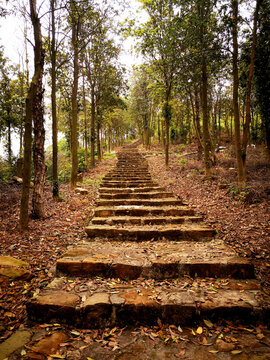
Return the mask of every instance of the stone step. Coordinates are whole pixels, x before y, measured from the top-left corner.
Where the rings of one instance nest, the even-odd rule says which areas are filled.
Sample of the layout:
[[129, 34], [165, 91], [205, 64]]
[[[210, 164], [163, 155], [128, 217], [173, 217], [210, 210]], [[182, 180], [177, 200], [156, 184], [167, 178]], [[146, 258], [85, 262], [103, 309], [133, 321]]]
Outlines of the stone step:
[[171, 207], [168, 206], [158, 207], [136, 206], [125, 206], [105, 207], [99, 207], [95, 208], [94, 213], [94, 217], [99, 217], [120, 216], [194, 216], [195, 214], [194, 210], [189, 208], [185, 206]]
[[146, 187], [157, 186], [155, 182], [149, 180], [141, 181], [124, 181], [118, 180], [120, 181], [102, 181], [101, 185], [102, 187], [121, 188], [129, 188], [142, 187]]
[[141, 192], [133, 193], [135, 192], [121, 193], [101, 193], [100, 195], [100, 199], [157, 199], [172, 198], [173, 194], [169, 192], [155, 192], [151, 191], [153, 192], [147, 192], [139, 193]]
[[150, 173], [144, 172], [146, 173], [134, 173], [128, 172], [125, 170], [122, 172], [121, 172], [110, 174], [106, 174], [109, 176], [118, 179], [123, 177], [128, 179], [136, 177], [137, 178], [141, 178], [150, 177], [152, 176], [148, 174]]
[[129, 166], [125, 164], [120, 164], [118, 163], [115, 168], [118, 171], [123, 171], [125, 170], [129, 172], [138, 171], [149, 171], [149, 169], [147, 163], [140, 164], [142, 163], [140, 162], [141, 163], [133, 164]]
[[192, 222], [200, 222], [204, 219], [200, 216], [196, 216], [168, 217], [169, 216], [163, 217], [139, 217], [133, 216], [135, 217], [125, 216], [119, 216], [117, 217], [96, 217], [92, 218], [91, 223], [94, 224], [100, 224], [115, 225], [120, 224], [124, 225], [126, 224], [139, 225], [172, 224], [180, 224]]
[[151, 176], [122, 176], [116, 175], [114, 176], [106, 176], [101, 180], [106, 181], [115, 181], [120, 179], [122, 181], [140, 181], [151, 180]]
[[265, 294], [256, 281], [245, 281], [221, 280], [217, 286], [215, 281], [205, 281], [201, 284], [190, 285], [186, 279], [181, 279], [176, 283], [167, 281], [159, 283], [147, 281], [143, 284], [137, 283], [125, 283], [114, 280], [108, 283], [101, 280], [93, 281], [78, 279], [73, 283], [63, 277], [54, 280], [48, 287], [30, 300], [26, 306], [29, 320], [37, 322], [66, 323], [75, 328], [97, 328], [148, 325], [152, 326], [161, 324], [187, 325], [205, 319], [216, 321], [220, 319], [234, 322], [239, 319], [243, 323], [249, 323], [254, 322], [260, 324], [269, 322], [270, 314], [270, 304], [269, 297]]
[[134, 170], [136, 169], [130, 170], [126, 169], [122, 169], [114, 168], [114, 169], [108, 172], [107, 174], [112, 175], [148, 175], [149, 173], [148, 169]]
[[91, 277], [100, 276], [109, 278], [113, 277], [125, 280], [131, 280], [139, 278], [162, 280], [186, 276], [205, 278], [205, 277], [220, 278], [236, 278], [243, 279], [254, 278], [254, 266], [248, 260], [238, 257], [235, 252], [219, 240], [214, 240], [207, 242], [200, 242], [192, 243], [185, 241], [180, 243], [172, 241], [162, 242], [120, 243], [100, 242], [82, 242], [75, 246], [70, 248], [57, 262], [56, 267], [57, 274], [63, 275]]
[[163, 198], [161, 199], [101, 199], [97, 201], [97, 205], [100, 206], [113, 206], [111, 207], [118, 206], [122, 206], [120, 205], [127, 206], [137, 205], [140, 206], [179, 206], [183, 204], [183, 202], [174, 198]]
[[209, 240], [216, 234], [215, 230], [202, 224], [203, 225], [194, 224], [158, 225], [152, 226], [148, 225], [140, 226], [127, 226], [123, 227], [111, 225], [101, 225], [93, 224], [86, 227], [85, 230], [87, 234], [90, 238], [112, 238], [116, 241], [130, 240], [135, 241], [156, 240], [160, 240], [162, 239], [179, 241], [186, 240], [192, 241], [205, 240]]
[[158, 186], [145, 187], [131, 188], [117, 188], [109, 188], [103, 187], [101, 186], [98, 190], [100, 194], [104, 193], [117, 194], [122, 193], [120, 194], [137, 193], [158, 192], [165, 191], [165, 188]]

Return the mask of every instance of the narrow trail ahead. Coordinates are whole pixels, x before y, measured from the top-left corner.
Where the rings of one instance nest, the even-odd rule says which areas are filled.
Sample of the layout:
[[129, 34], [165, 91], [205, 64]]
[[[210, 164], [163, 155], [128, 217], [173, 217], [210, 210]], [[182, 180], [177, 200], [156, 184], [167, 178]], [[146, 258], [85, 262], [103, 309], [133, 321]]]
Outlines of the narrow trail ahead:
[[[115, 168], [104, 177], [99, 190], [99, 200], [90, 223], [85, 229], [90, 241], [83, 241], [72, 247], [57, 261], [55, 278], [49, 286], [41, 291], [27, 304], [28, 317], [35, 322], [61, 322], [84, 328], [148, 324], [153, 325], [164, 323], [179, 325], [203, 319], [238, 319], [247, 323], [255, 320], [262, 321], [269, 319], [270, 300], [263, 291], [254, 277], [254, 269], [252, 264], [240, 257], [220, 240], [214, 230], [204, 224], [201, 217], [196, 216], [193, 209], [152, 181], [146, 161], [138, 151], [135, 143], [124, 147], [118, 155], [118, 162]], [[213, 286], [213, 278], [218, 278], [218, 287]], [[90, 279], [95, 278], [95, 282]]]

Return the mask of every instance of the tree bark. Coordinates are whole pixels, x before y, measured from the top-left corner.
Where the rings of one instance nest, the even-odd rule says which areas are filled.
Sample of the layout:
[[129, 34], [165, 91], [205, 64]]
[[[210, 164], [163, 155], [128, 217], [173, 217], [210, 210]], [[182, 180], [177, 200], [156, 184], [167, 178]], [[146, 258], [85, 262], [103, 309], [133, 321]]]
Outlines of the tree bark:
[[101, 129], [101, 120], [98, 106], [97, 109], [98, 107], [97, 114], [97, 130], [96, 134], [97, 138], [97, 150], [98, 162], [102, 161], [101, 160], [101, 133], [100, 135]]
[[34, 131], [35, 135], [34, 154], [35, 176], [35, 181], [33, 193], [33, 215], [37, 217], [44, 217], [43, 200], [43, 192], [45, 177], [44, 150], [44, 143], [45, 133], [43, 121], [43, 106], [42, 101], [43, 97], [42, 82], [44, 55], [42, 45], [41, 30], [40, 21], [36, 12], [36, 0], [29, 0], [31, 19], [34, 32], [35, 45], [34, 50], [34, 56], [35, 70], [26, 101], [26, 115], [25, 124], [24, 147], [23, 185], [20, 210], [20, 218], [19, 227], [22, 231], [27, 229], [29, 220], [28, 208], [29, 206], [29, 197], [31, 173], [31, 158], [32, 136], [32, 120], [34, 120]]
[[31, 170], [31, 165], [32, 143], [32, 124], [33, 104], [33, 100], [36, 90], [36, 78], [38, 78], [38, 73], [36, 72], [30, 85], [26, 101], [26, 113], [25, 122], [24, 141], [23, 174], [23, 181], [21, 201], [20, 208], [20, 216], [19, 227], [21, 231], [27, 230], [29, 219], [28, 209], [29, 207], [29, 194], [30, 190]]
[[167, 169], [169, 165], [169, 140], [170, 142], [169, 135], [169, 131], [170, 123], [171, 111], [169, 101], [170, 94], [171, 93], [167, 92], [165, 102], [164, 112], [165, 128], [165, 142], [164, 146], [165, 150], [165, 164]]
[[90, 156], [91, 156], [90, 161], [90, 166], [92, 169], [95, 165], [95, 103], [94, 90], [94, 86], [91, 86], [91, 118], [90, 129], [91, 133], [90, 144], [91, 153]]
[[257, 26], [259, 9], [261, 1], [257, 0], [254, 15], [253, 27], [252, 38], [251, 59], [250, 64], [250, 68], [247, 85], [246, 104], [246, 117], [244, 130], [242, 144], [242, 157], [243, 165], [245, 176], [246, 178], [246, 157], [249, 132], [251, 117], [250, 113], [251, 95], [251, 89], [252, 81], [254, 70], [254, 64], [255, 54], [257, 35]]
[[78, 170], [78, 135], [77, 131], [78, 119], [77, 94], [78, 90], [78, 85], [79, 67], [78, 60], [79, 56], [78, 43], [79, 21], [76, 17], [78, 15], [74, 13], [72, 21], [72, 45], [74, 54], [73, 63], [73, 75], [72, 98], [72, 115], [71, 132], [72, 164], [70, 184], [72, 188], [76, 187]]
[[238, 13], [238, 0], [232, 0], [233, 22], [232, 28], [233, 44], [233, 100], [234, 120], [235, 142], [236, 155], [238, 175], [238, 186], [240, 190], [245, 184], [246, 179], [243, 165], [241, 147], [240, 121], [239, 107], [238, 96], [239, 80], [238, 71]]
[[87, 124], [87, 108], [86, 101], [85, 84], [85, 74], [83, 71], [83, 103], [84, 121], [84, 133], [85, 151], [85, 170], [87, 171], [89, 170], [88, 159], [88, 141]]
[[35, 44], [35, 67], [40, 67], [39, 76], [37, 81], [36, 92], [33, 101], [33, 113], [34, 135], [33, 153], [34, 171], [34, 184], [32, 202], [32, 214], [33, 218], [43, 218], [45, 214], [44, 209], [44, 196], [45, 174], [45, 158], [44, 149], [45, 135], [43, 107], [43, 89], [42, 84], [44, 61], [44, 53], [42, 41], [40, 21], [36, 12], [36, 1], [31, 1], [32, 4], [31, 9], [31, 17], [34, 28]]
[[207, 73], [206, 58], [204, 54], [202, 57], [202, 69], [201, 67], [202, 73], [202, 101], [203, 123], [203, 143], [204, 159], [205, 175], [207, 178], [211, 178], [211, 171], [210, 152], [211, 146], [209, 133], [208, 120], [208, 111], [207, 90]]
[[58, 148], [57, 129], [58, 125], [57, 122], [56, 99], [56, 57], [55, 34], [55, 0], [51, 0], [51, 7], [52, 25], [51, 23], [52, 29], [51, 54], [51, 83], [52, 81], [51, 90], [51, 95], [52, 117], [52, 137], [53, 159], [53, 196], [57, 198], [59, 195], [58, 172]]

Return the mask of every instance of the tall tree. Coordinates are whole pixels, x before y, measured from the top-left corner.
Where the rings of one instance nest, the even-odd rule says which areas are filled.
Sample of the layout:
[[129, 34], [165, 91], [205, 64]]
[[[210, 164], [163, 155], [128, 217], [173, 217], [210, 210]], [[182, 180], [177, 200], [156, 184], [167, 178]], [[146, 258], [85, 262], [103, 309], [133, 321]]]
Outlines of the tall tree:
[[73, 52], [73, 73], [72, 96], [72, 110], [71, 133], [71, 150], [72, 162], [71, 177], [70, 181], [71, 187], [75, 187], [77, 182], [78, 166], [78, 152], [77, 154], [78, 146], [78, 114], [77, 97], [78, 89], [79, 67], [79, 49], [80, 33], [82, 24], [81, 23], [83, 15], [79, 6], [75, 0], [70, 0], [70, 18], [72, 34], [72, 40], [71, 40]]
[[158, 75], [157, 80], [163, 93], [163, 112], [165, 123], [165, 163], [167, 167], [169, 163], [170, 120], [172, 114], [170, 100], [176, 77], [180, 69], [179, 62], [181, 58], [181, 38], [182, 40], [181, 27], [178, 25], [180, 20], [177, 14], [177, 10], [174, 6], [174, 1], [168, 0], [151, 1], [147, 0], [141, 0], [143, 7], [147, 12], [150, 18], [146, 23], [137, 30], [137, 34], [141, 39], [140, 47], [143, 55], [148, 57]]
[[43, 218], [45, 214], [44, 209], [44, 196], [45, 174], [46, 170], [45, 163], [45, 155], [44, 151], [45, 135], [44, 119], [43, 96], [43, 92], [44, 92], [42, 83], [43, 77], [44, 59], [45, 55], [43, 47], [40, 19], [39, 19], [36, 8], [36, 1], [30, 1], [31, 19], [34, 28], [35, 48], [35, 68], [39, 68], [38, 78], [36, 85], [36, 92], [33, 101], [33, 119], [34, 135], [33, 152], [34, 174], [34, 184], [32, 200], [32, 216], [35, 218]]
[[44, 57], [42, 45], [41, 30], [41, 24], [36, 9], [36, 0], [29, 0], [30, 13], [34, 34], [34, 74], [31, 82], [26, 101], [26, 114], [25, 123], [24, 146], [23, 186], [22, 193], [20, 211], [20, 221], [19, 226], [21, 230], [25, 230], [28, 226], [29, 218], [28, 210], [29, 202], [29, 196], [31, 172], [32, 124], [32, 120], [34, 120], [35, 126], [35, 148], [34, 152], [35, 172], [35, 187], [33, 195], [33, 215], [40, 217], [44, 215], [43, 204], [43, 192], [45, 176], [44, 153], [44, 137], [43, 114], [42, 97], [43, 99], [42, 80]]
[[249, 133], [251, 118], [250, 110], [251, 100], [251, 89], [253, 76], [254, 72], [254, 68], [255, 52], [257, 40], [257, 26], [259, 9], [261, 4], [261, 0], [257, 0], [255, 9], [254, 14], [253, 24], [252, 39], [250, 59], [250, 66], [247, 84], [246, 89], [247, 87], [246, 94], [246, 115], [245, 124], [242, 143], [242, 157], [244, 172], [244, 177], [245, 175], [244, 181], [246, 181], [246, 158], [247, 146], [249, 137]]
[[244, 184], [244, 171], [242, 159], [241, 144], [240, 122], [239, 107], [239, 93], [238, 95], [239, 87], [239, 81], [238, 58], [238, 23], [239, 17], [238, 0], [232, 0], [231, 7], [232, 5], [232, 27], [233, 49], [233, 54], [232, 58], [233, 68], [233, 101], [234, 123], [235, 140], [236, 154], [238, 174], [238, 185], [241, 189]]
[[256, 92], [259, 104], [262, 121], [262, 126], [266, 142], [267, 155], [270, 163], [270, 96], [270, 43], [269, 39], [270, 29], [270, 5], [269, 1], [263, 1], [260, 9], [258, 23], [258, 32], [257, 51], [255, 57], [255, 78]]
[[57, 53], [56, 44], [56, 31], [55, 16], [55, 12], [56, 0], [50, 0], [51, 16], [51, 41], [50, 46], [51, 68], [51, 97], [52, 119], [52, 137], [53, 159], [53, 196], [58, 198], [59, 194], [58, 173], [58, 157], [57, 134], [57, 121], [56, 98], [56, 57]]
[[250, 102], [251, 84], [253, 76], [256, 43], [257, 25], [258, 13], [260, 5], [260, 0], [257, 0], [254, 15], [252, 39], [250, 62], [250, 69], [247, 83], [246, 100], [246, 116], [242, 141], [241, 140], [241, 131], [239, 107], [239, 82], [238, 59], [238, 37], [239, 15], [239, 5], [238, 0], [232, 0], [231, 7], [232, 5], [232, 27], [233, 49], [233, 99], [234, 119], [235, 141], [238, 176], [238, 186], [241, 190], [246, 184], [246, 151], [247, 147], [250, 122]]

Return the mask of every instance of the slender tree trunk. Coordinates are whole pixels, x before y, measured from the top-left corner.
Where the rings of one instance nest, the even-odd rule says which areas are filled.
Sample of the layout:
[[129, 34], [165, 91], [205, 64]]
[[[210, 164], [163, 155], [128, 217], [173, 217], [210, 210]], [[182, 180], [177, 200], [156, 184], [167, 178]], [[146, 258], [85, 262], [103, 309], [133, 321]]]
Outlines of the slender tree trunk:
[[42, 43], [40, 21], [36, 12], [36, 0], [29, 0], [31, 19], [34, 31], [35, 47], [34, 46], [35, 70], [26, 101], [26, 114], [25, 125], [24, 148], [23, 185], [20, 210], [20, 221], [19, 226], [22, 231], [28, 228], [29, 214], [28, 215], [29, 200], [29, 196], [31, 173], [32, 122], [32, 118], [34, 121], [34, 131], [35, 135], [34, 154], [35, 177], [35, 181], [33, 193], [33, 215], [36, 217], [44, 217], [43, 198], [43, 192], [45, 177], [44, 150], [44, 143], [45, 133], [43, 121], [43, 106], [42, 102], [43, 96], [42, 81], [44, 58]]
[[[7, 146], [8, 158], [8, 162], [11, 167], [12, 164], [12, 152], [11, 148], [12, 150], [11, 141], [11, 126], [10, 121], [8, 121], [8, 125], [7, 142]], [[9, 114], [8, 115], [9, 117]]]
[[44, 209], [44, 195], [45, 175], [46, 171], [45, 166], [45, 156], [44, 151], [45, 133], [43, 113], [43, 97], [42, 76], [42, 72], [38, 81], [37, 88], [37, 92], [34, 98], [34, 110], [33, 114], [34, 132], [33, 160], [34, 164], [34, 184], [32, 204], [33, 204], [32, 213], [33, 218], [44, 218], [45, 214]]
[[25, 122], [24, 141], [23, 174], [23, 181], [21, 201], [20, 208], [20, 220], [19, 227], [21, 231], [27, 230], [29, 219], [28, 209], [29, 207], [29, 198], [31, 175], [31, 165], [32, 143], [32, 124], [33, 104], [33, 100], [36, 90], [36, 79], [39, 75], [36, 71], [32, 81], [32, 82], [28, 91], [26, 102], [26, 113]]
[[89, 170], [88, 159], [88, 142], [87, 125], [87, 108], [86, 101], [85, 84], [85, 74], [83, 71], [83, 103], [84, 121], [84, 133], [85, 151], [85, 170], [87, 171]]
[[195, 130], [195, 134], [197, 139], [198, 149], [198, 158], [201, 159], [202, 149], [203, 151], [203, 146], [201, 138], [200, 126], [199, 107], [198, 95], [197, 90], [194, 90], [195, 94], [194, 104], [193, 101], [192, 94], [190, 90], [189, 92], [190, 100], [192, 108], [193, 120], [193, 125]]
[[254, 64], [255, 54], [257, 35], [257, 28], [258, 14], [261, 0], [257, 0], [254, 15], [253, 29], [252, 38], [251, 59], [250, 64], [250, 68], [247, 85], [246, 104], [246, 116], [242, 145], [242, 157], [244, 172], [246, 175], [246, 156], [248, 140], [249, 135], [250, 121], [251, 117], [250, 115], [251, 93], [251, 89], [252, 81], [254, 70]]
[[92, 169], [95, 165], [95, 103], [94, 90], [94, 86], [91, 86], [91, 123], [90, 125], [91, 133], [90, 147], [91, 151], [90, 166]]
[[[72, 113], [71, 136], [72, 160], [72, 166], [70, 183], [72, 188], [76, 187], [78, 170], [78, 128], [77, 130], [78, 122], [78, 112], [77, 101], [78, 83], [79, 69], [78, 60], [79, 56], [78, 45], [78, 40], [79, 20], [73, 19], [72, 30], [72, 44], [74, 53], [73, 64], [73, 75], [72, 98]], [[74, 18], [77, 16], [74, 14]]]
[[58, 172], [58, 147], [57, 130], [58, 126], [57, 122], [56, 99], [56, 57], [55, 34], [55, 0], [51, 0], [51, 7], [52, 25], [51, 23], [52, 29], [51, 54], [51, 83], [52, 81], [51, 90], [51, 95], [52, 117], [52, 137], [53, 159], [53, 196], [57, 198], [59, 195]]
[[160, 121], [160, 115], [159, 114], [157, 115], [158, 119], [158, 140], [160, 144], [161, 136]]
[[171, 111], [170, 107], [169, 100], [170, 93], [167, 93], [165, 103], [164, 113], [165, 127], [165, 164], [168, 169], [169, 163], [169, 140], [170, 142], [169, 135], [170, 119], [171, 115]]
[[238, 187], [241, 189], [245, 184], [246, 180], [245, 175], [242, 158], [241, 145], [240, 122], [239, 110], [238, 93], [239, 84], [238, 67], [238, 7], [238, 0], [232, 0], [233, 20], [232, 30], [233, 42], [233, 99], [234, 121], [235, 143], [236, 151], [236, 155], [238, 174]]
[[204, 55], [203, 54], [202, 61], [202, 101], [203, 123], [203, 141], [204, 161], [205, 175], [207, 178], [211, 178], [211, 171], [210, 152], [211, 146], [209, 133], [208, 120], [208, 113], [207, 92], [207, 72], [206, 59]]
[[100, 160], [104, 159], [103, 158], [103, 146], [104, 142], [103, 135], [103, 129], [102, 124], [101, 122], [100, 131]]
[[43, 105], [43, 88], [42, 84], [44, 61], [44, 53], [42, 41], [40, 22], [36, 12], [36, 1], [32, 1], [31, 14], [31, 18], [34, 25], [35, 47], [35, 67], [40, 67], [39, 76], [37, 83], [36, 92], [33, 101], [33, 113], [34, 135], [33, 153], [34, 173], [34, 184], [32, 202], [32, 214], [33, 218], [44, 218], [45, 214], [44, 207], [44, 190], [46, 170], [45, 165], [45, 156], [44, 152], [45, 134], [44, 122]]
[[99, 111], [98, 109], [97, 114], [98, 112], [97, 117], [97, 150], [98, 160], [100, 163], [101, 159], [101, 142], [100, 138], [101, 122]]

